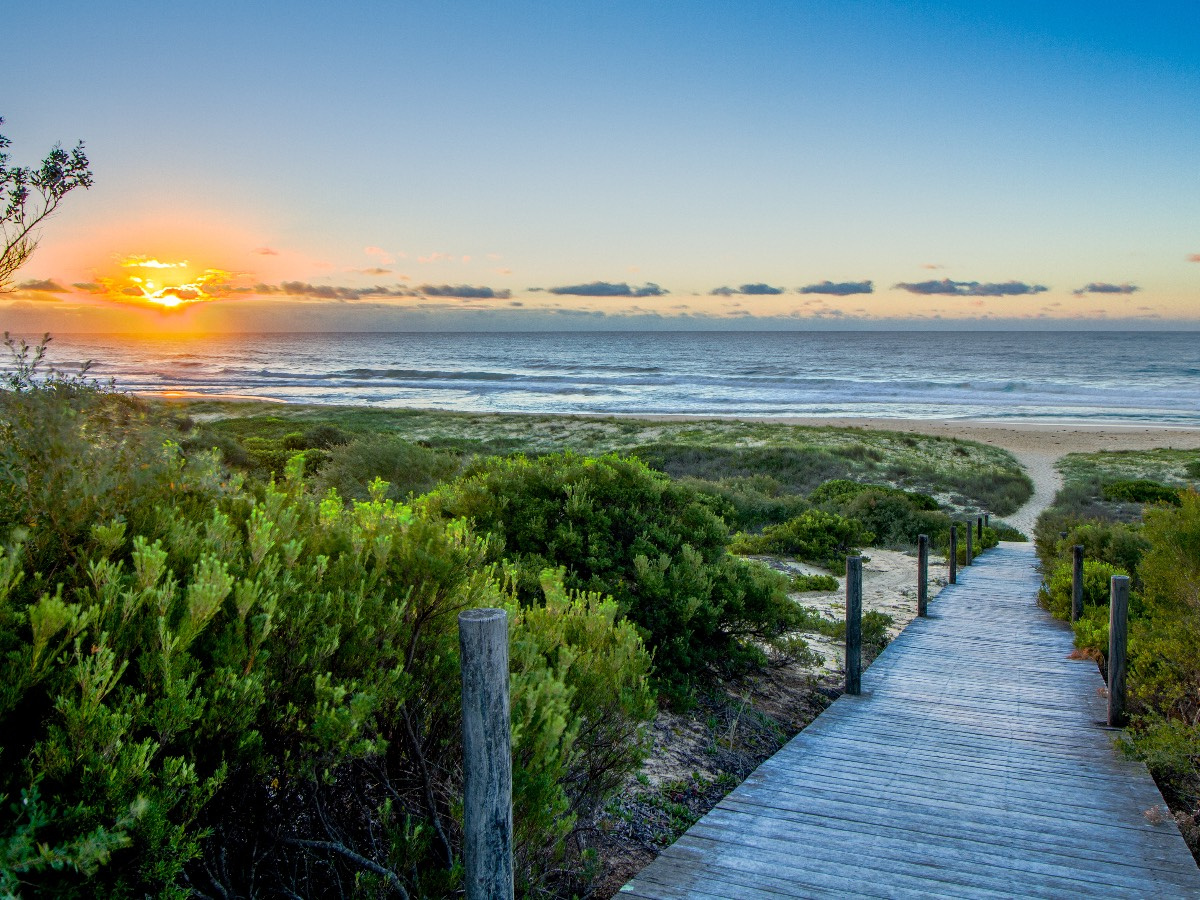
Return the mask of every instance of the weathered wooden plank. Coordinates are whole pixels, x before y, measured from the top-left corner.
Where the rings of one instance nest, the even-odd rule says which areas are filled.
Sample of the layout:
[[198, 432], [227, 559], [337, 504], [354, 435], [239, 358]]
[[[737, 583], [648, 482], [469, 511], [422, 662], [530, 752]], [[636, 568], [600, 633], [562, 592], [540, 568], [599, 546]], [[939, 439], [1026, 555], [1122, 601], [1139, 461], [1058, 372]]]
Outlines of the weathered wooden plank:
[[629, 884], [627, 895], [643, 897], [1060, 896], [1072, 895], [1200, 897], [1200, 876], [1173, 823], [1152, 825], [1142, 813], [1163, 801], [1143, 766], [1115, 754], [1095, 666], [1068, 658], [1072, 634], [1034, 604], [1038, 582], [1030, 546], [1006, 545], [983, 556], [929, 604], [928, 617], [914, 621], [863, 674], [861, 696], [843, 696]]

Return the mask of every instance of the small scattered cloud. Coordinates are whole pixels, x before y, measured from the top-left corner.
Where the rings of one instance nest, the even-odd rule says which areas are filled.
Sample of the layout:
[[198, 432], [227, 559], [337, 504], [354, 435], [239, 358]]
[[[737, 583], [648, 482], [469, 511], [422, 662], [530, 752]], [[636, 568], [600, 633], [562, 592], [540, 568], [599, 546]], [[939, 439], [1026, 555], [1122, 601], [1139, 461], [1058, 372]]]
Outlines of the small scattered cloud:
[[1200, 253], [1192, 253], [1187, 256], [1187, 261], [1195, 263], [1200, 263]]
[[653, 283], [648, 283], [640, 287], [631, 287], [627, 282], [613, 283], [597, 281], [591, 283], [576, 285], [551, 287], [544, 290], [552, 294], [591, 297], [641, 297], [662, 296], [670, 292]]
[[1140, 289], [1138, 286], [1128, 283], [1118, 284], [1094, 282], [1072, 292], [1079, 297], [1086, 294], [1117, 294], [1128, 295], [1134, 293]]
[[355, 270], [363, 274], [377, 276], [387, 274], [391, 274], [393, 270], [379, 267], [371, 267], [359, 270]]
[[945, 265], [934, 263], [925, 263], [921, 264], [921, 268], [928, 270], [939, 270], [947, 268]]
[[267, 295], [280, 294], [318, 299], [344, 301], [357, 300], [367, 297], [415, 297], [421, 295], [413, 289], [397, 285], [393, 288], [378, 286], [363, 288], [355, 288], [343, 286], [319, 285], [296, 281], [285, 281], [278, 285], [258, 284], [253, 288], [255, 293]]
[[104, 285], [94, 282], [77, 282], [72, 284], [73, 287], [79, 290], [91, 293], [103, 293], [105, 289]]
[[959, 281], [944, 279], [913, 283], [897, 283], [894, 288], [921, 295], [976, 296], [1008, 296], [1038, 294], [1048, 290], [1047, 286], [1016, 281], [1000, 283], [987, 283]]
[[263, 256], [278, 256], [279, 252], [272, 248], [263, 246], [254, 249], [252, 253]]
[[512, 291], [506, 290], [496, 290], [490, 287], [484, 286], [459, 285], [455, 286], [444, 284], [439, 286], [431, 285], [423, 285], [415, 290], [427, 297], [438, 297], [468, 299], [509, 299]]
[[857, 294], [873, 294], [873, 282], [869, 280], [858, 282], [843, 282], [835, 283], [827, 280], [822, 282], [808, 285], [798, 288], [798, 294], [823, 294], [843, 296]]
[[138, 255], [135, 255], [124, 258], [120, 263], [123, 268], [137, 268], [160, 269], [185, 268], [189, 265], [187, 260], [176, 262], [166, 262], [150, 257]]
[[708, 293], [712, 296], [750, 295], [757, 296], [784, 294], [785, 289], [771, 286], [765, 283], [748, 283], [735, 288], [724, 286], [714, 289]]
[[22, 282], [16, 285], [16, 291], [44, 293], [67, 293], [69, 290], [51, 279], [36, 279]]
[[366, 246], [363, 251], [366, 255], [376, 258], [383, 265], [389, 265], [395, 262], [395, 256], [382, 248], [375, 246]]
[[437, 251], [435, 251], [425, 256], [418, 256], [416, 262], [426, 264], [447, 261], [453, 261], [457, 258], [453, 255]]

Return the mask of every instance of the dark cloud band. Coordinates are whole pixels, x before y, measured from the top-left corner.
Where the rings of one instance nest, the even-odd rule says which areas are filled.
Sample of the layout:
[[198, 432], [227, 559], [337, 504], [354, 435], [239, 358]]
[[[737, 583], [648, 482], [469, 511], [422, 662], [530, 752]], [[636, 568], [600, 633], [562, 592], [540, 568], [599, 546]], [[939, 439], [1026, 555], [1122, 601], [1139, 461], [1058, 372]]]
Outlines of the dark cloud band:
[[912, 283], [897, 283], [894, 288], [921, 295], [972, 296], [1008, 296], [1037, 294], [1048, 291], [1047, 286], [1016, 281], [1000, 283], [987, 283], [959, 281], [944, 279]]
[[559, 295], [595, 297], [641, 297], [662, 296], [670, 292], [651, 282], [641, 287], [632, 287], [626, 283], [613, 283], [597, 281], [591, 283], [576, 285], [551, 287], [546, 289], [548, 293]]
[[858, 282], [845, 282], [835, 283], [827, 280], [822, 282], [804, 286], [798, 289], [799, 294], [821, 294], [843, 296], [858, 294], [873, 294], [873, 282], [869, 280]]
[[1129, 283], [1118, 284], [1094, 282], [1072, 292], [1079, 297], [1086, 294], [1116, 294], [1129, 295], [1141, 289], [1137, 286]]

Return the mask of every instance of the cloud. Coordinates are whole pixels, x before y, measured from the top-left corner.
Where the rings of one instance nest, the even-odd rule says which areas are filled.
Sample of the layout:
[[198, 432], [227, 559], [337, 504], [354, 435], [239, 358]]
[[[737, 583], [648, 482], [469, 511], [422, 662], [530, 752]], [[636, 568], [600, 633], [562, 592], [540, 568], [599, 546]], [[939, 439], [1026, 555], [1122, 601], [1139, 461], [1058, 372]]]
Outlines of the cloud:
[[709, 295], [716, 296], [751, 295], [761, 296], [766, 295], [778, 295], [784, 293], [786, 289], [774, 287], [764, 283], [751, 283], [742, 285], [735, 289], [725, 286], [711, 290]]
[[279, 252], [269, 247], [261, 247], [256, 248], [251, 252], [257, 255], [268, 256], [279, 256]]
[[1200, 253], [1192, 253], [1187, 256], [1187, 261], [1196, 263], [1200, 263]]
[[426, 256], [421, 256], [417, 257], [418, 263], [432, 263], [444, 261], [452, 261], [456, 259], [453, 255], [437, 251], [435, 251]]
[[1003, 296], [1037, 294], [1048, 290], [1047, 286], [1015, 281], [998, 283], [962, 282], [945, 279], [939, 281], [935, 280], [913, 283], [897, 283], [894, 288], [921, 295], [978, 296]]
[[1138, 286], [1127, 283], [1122, 284], [1098, 283], [1094, 282], [1072, 292], [1079, 297], [1086, 294], [1119, 294], [1128, 295], [1140, 290]]
[[122, 268], [143, 268], [158, 269], [187, 268], [189, 264], [187, 260], [176, 262], [164, 262], [153, 258], [140, 255], [135, 255], [124, 258], [121, 262]]
[[804, 286], [798, 289], [799, 294], [825, 294], [843, 296], [857, 294], [868, 294], [873, 293], [873, 282], [869, 280], [858, 282], [845, 282], [835, 283], [827, 280], [822, 282]]
[[926, 263], [921, 265], [921, 268], [929, 270], [937, 270], [944, 269], [947, 267], [945, 265], [933, 263]]
[[21, 291], [45, 293], [67, 293], [67, 289], [51, 279], [43, 279], [39, 280], [30, 280], [22, 282], [16, 285], [16, 290]]
[[577, 285], [552, 287], [546, 289], [550, 294], [593, 297], [639, 297], [662, 296], [670, 292], [653, 283], [648, 283], [641, 287], [632, 287], [626, 283], [613, 283], [597, 281], [592, 283]]
[[379, 276], [377, 275], [391, 274], [393, 270], [379, 267], [371, 267], [361, 270], [355, 270], [362, 274]]
[[512, 291], [506, 290], [495, 290], [491, 287], [483, 286], [460, 285], [454, 286], [445, 284], [440, 286], [430, 285], [423, 285], [416, 289], [421, 294], [428, 297], [441, 297], [471, 299], [509, 299]]
[[357, 300], [367, 297], [413, 297], [420, 296], [416, 291], [400, 286], [393, 288], [378, 286], [363, 288], [354, 288], [342, 286], [318, 285], [296, 281], [286, 281], [277, 286], [262, 284], [255, 285], [254, 292], [260, 294], [280, 294], [329, 300]]
[[387, 265], [394, 263], [395, 259], [394, 255], [377, 246], [366, 246], [363, 251], [366, 255], [376, 257], [382, 265]]
[[91, 293], [103, 293], [105, 290], [104, 286], [96, 282], [77, 282], [72, 285], [74, 288]]

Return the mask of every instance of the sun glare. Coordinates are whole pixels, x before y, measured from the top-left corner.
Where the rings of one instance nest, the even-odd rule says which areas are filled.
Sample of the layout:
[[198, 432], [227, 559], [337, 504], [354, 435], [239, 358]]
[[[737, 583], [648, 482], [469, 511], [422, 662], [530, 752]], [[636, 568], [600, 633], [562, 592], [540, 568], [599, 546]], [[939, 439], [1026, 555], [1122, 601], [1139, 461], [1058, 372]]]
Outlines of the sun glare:
[[114, 302], [164, 310], [178, 310], [194, 305], [244, 294], [249, 288], [234, 285], [239, 275], [222, 269], [193, 267], [188, 260], [173, 261], [142, 255], [132, 255], [119, 260], [119, 273], [109, 276], [96, 276], [92, 292]]

